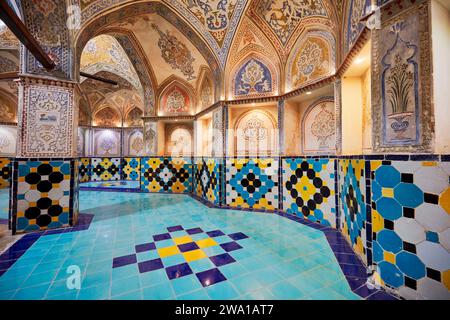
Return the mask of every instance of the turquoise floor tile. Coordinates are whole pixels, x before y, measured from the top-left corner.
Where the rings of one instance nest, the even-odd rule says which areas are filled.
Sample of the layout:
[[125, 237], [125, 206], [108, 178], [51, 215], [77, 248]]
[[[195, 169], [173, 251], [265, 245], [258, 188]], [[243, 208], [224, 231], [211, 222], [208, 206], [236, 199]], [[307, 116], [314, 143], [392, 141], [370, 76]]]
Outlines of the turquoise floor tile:
[[101, 285], [95, 286], [93, 287], [81, 288], [77, 298], [79, 300], [102, 300], [109, 299], [110, 297], [110, 285], [108, 284], [103, 284]]
[[198, 279], [195, 275], [188, 275], [190, 276], [186, 276], [176, 279], [175, 279], [170, 282], [174, 291], [175, 295], [177, 296], [197, 290], [202, 288], [202, 286]]
[[239, 297], [239, 294], [228, 281], [223, 281], [210, 286], [206, 288], [207, 293], [210, 298], [214, 300], [226, 300], [233, 299]]
[[126, 293], [121, 295], [114, 296], [113, 295], [111, 299], [114, 300], [141, 300], [143, 299], [141, 290], [137, 290], [135, 291]]
[[307, 295], [314, 300], [345, 300], [345, 297], [339, 294], [330, 288], [325, 287], [311, 293]]
[[215, 268], [215, 266], [209, 258], [206, 258], [202, 259], [189, 262], [189, 265], [194, 273], [196, 273], [208, 270]]
[[13, 297], [14, 300], [40, 300], [44, 298], [49, 288], [49, 283], [47, 284], [40, 285], [38, 286], [19, 289]]
[[113, 281], [111, 285], [111, 296], [114, 296], [123, 294], [131, 291], [140, 290], [140, 280], [138, 276], [137, 275], [131, 277]]
[[179, 264], [186, 263], [186, 261], [183, 255], [181, 254], [177, 254], [172, 256], [166, 257], [161, 259], [165, 267], [174, 266]]
[[200, 289], [195, 291], [177, 296], [177, 300], [209, 300], [211, 299], [208, 295], [205, 289]]
[[292, 285], [288, 282], [288, 281], [284, 280], [282, 281], [277, 283], [271, 286], [270, 289], [275, 298], [282, 300], [296, 300], [300, 299], [304, 296], [302, 292], [297, 288]]
[[143, 299], [148, 300], [165, 300], [174, 299], [175, 297], [172, 287], [169, 283], [166, 282], [158, 284], [157, 285], [145, 288], [142, 291]]
[[263, 286], [256, 278], [252, 277], [254, 276], [250, 273], [248, 274], [233, 278], [234, 279], [229, 280], [238, 291], [240, 294], [244, 294], [250, 292], [250, 291], [259, 290], [263, 288]]
[[263, 286], [268, 286], [282, 280], [282, 277], [272, 268], [268, 267], [263, 269], [254, 271], [251, 275], [256, 278]]
[[[94, 219], [87, 231], [45, 236], [40, 238], [0, 279], [0, 294], [6, 298], [42, 298], [119, 299], [204, 299], [274, 299], [321, 298], [326, 287], [335, 292], [324, 298], [339, 298], [356, 299], [351, 290], [343, 285], [345, 280], [326, 240], [321, 232], [272, 214], [254, 214], [241, 211], [210, 209], [186, 196], [149, 194], [88, 192], [82, 191], [80, 195], [80, 211], [94, 215]], [[112, 268], [114, 258], [135, 253], [136, 245], [155, 241], [152, 235], [168, 233], [167, 227], [181, 225], [186, 229], [199, 227], [206, 231], [221, 230], [227, 234], [242, 232], [250, 238], [237, 241], [243, 248], [229, 253], [237, 262], [218, 267], [228, 280], [203, 289], [195, 274], [172, 281], [163, 269], [140, 274], [137, 263], [117, 268]], [[80, 267], [82, 286], [80, 292], [68, 291], [65, 281], [68, 277], [67, 266], [76, 265]], [[209, 258], [189, 262], [194, 274], [216, 267]], [[138, 263], [158, 258], [157, 249], [137, 254]], [[202, 249], [209, 257], [225, 253], [222, 247], [215, 246]], [[181, 256], [164, 258], [165, 266], [184, 262]], [[166, 247], [174, 245], [173, 240], [157, 241], [157, 247]], [[233, 241], [227, 236], [213, 238], [220, 243]], [[190, 236], [194, 240], [209, 238], [205, 233]], [[171, 233], [173, 238], [184, 235], [184, 231]], [[98, 202], [100, 197], [107, 205]]]
[[239, 262], [237, 262], [226, 265], [220, 267], [220, 270], [224, 276], [228, 279], [232, 279], [243, 275], [249, 273], [249, 271], [242, 266]]

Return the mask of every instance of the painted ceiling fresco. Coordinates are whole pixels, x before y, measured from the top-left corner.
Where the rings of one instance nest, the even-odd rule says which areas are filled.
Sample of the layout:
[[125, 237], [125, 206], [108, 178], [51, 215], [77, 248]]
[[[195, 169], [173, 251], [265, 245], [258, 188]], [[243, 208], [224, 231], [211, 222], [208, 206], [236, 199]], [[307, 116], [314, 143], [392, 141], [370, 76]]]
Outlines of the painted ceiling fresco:
[[[101, 35], [92, 39], [86, 44], [81, 57], [81, 71], [93, 74], [103, 71], [107, 71], [120, 76], [132, 84], [137, 90], [142, 91], [142, 87], [137, 74], [126, 53], [114, 37], [107, 35]], [[85, 79], [81, 79], [82, 83]]]
[[195, 86], [202, 66], [208, 66], [208, 64], [203, 56], [190, 40], [173, 25], [157, 14], [149, 14], [124, 21], [115, 26], [125, 28], [132, 31], [138, 41], [151, 64], [156, 80], [158, 87], [170, 76], [175, 76]]
[[5, 26], [1, 20], [0, 21], [0, 49], [13, 49], [17, 50], [19, 47], [19, 42], [18, 40], [9, 29]]

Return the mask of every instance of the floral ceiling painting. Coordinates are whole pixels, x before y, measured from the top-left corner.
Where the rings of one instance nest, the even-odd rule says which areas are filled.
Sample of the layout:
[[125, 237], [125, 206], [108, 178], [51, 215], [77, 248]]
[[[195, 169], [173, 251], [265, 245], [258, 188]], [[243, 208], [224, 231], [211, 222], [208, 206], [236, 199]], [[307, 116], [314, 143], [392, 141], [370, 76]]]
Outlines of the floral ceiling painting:
[[191, 105], [191, 98], [187, 92], [179, 86], [176, 85], [166, 91], [162, 98], [160, 107], [162, 114], [181, 114], [189, 112]]
[[335, 137], [336, 131], [335, 106], [332, 98], [322, 99], [312, 104], [308, 109], [303, 119], [302, 129], [303, 145], [303, 153], [334, 153], [336, 146], [336, 139]]
[[[92, 39], [86, 44], [81, 57], [81, 71], [92, 74], [96, 74], [100, 72], [108, 72], [117, 75], [130, 83], [134, 88], [140, 92], [143, 92], [137, 73], [124, 50], [114, 37], [107, 35], [101, 35]], [[85, 81], [87, 79], [82, 78], [81, 81]]]
[[110, 107], [102, 107], [94, 116], [94, 125], [96, 126], [111, 127], [116, 127], [121, 125], [121, 119], [119, 115], [115, 110]]
[[276, 74], [273, 70], [273, 67], [260, 59], [255, 57], [252, 57], [244, 61], [234, 74], [232, 82], [232, 92], [235, 97], [261, 97], [273, 94], [277, 85], [276, 78]]
[[300, 39], [287, 64], [288, 82], [290, 89], [294, 89], [318, 80], [330, 75], [334, 72], [334, 51], [335, 53], [334, 38], [326, 32], [318, 32], [310, 32]]
[[142, 119], [141, 119], [143, 114], [142, 110], [136, 107], [135, 107], [127, 114], [125, 122], [128, 127], [141, 127], [142, 125]]

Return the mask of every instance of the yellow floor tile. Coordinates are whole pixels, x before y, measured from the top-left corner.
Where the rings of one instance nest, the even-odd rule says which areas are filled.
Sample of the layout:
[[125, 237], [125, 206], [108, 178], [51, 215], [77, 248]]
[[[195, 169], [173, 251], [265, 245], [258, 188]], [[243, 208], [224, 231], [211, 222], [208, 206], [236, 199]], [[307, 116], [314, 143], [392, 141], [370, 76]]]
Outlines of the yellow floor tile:
[[196, 250], [195, 250], [183, 253], [183, 255], [186, 261], [189, 262], [202, 259], [205, 258], [207, 258], [207, 256], [202, 250], [198, 249]]
[[181, 253], [180, 252], [177, 246], [172, 246], [170, 247], [162, 248], [158, 249], [158, 253], [161, 258], [163, 258], [175, 255], [179, 253]]
[[218, 245], [216, 241], [215, 240], [211, 238], [206, 238], [208, 239], [204, 239], [196, 241], [197, 245], [201, 248], [205, 248]]
[[179, 245], [188, 243], [193, 242], [192, 238], [189, 236], [185, 236], [181, 237], [175, 238], [173, 240], [177, 246], [178, 245]]

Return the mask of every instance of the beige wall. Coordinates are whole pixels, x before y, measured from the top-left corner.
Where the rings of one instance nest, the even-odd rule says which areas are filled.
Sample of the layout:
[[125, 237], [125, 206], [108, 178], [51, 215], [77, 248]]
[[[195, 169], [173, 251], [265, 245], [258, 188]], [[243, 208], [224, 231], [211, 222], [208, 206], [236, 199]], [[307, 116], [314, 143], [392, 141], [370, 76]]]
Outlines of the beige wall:
[[437, 1], [433, 0], [431, 8], [432, 8], [432, 30], [433, 76], [435, 119], [435, 126], [436, 130], [435, 137], [436, 141], [435, 148], [435, 153], [450, 153], [450, 11]]
[[362, 153], [363, 140], [362, 123], [363, 116], [362, 113], [362, 96], [361, 92], [362, 88], [362, 79], [359, 77], [344, 77], [342, 80], [342, 155], [358, 155]]
[[285, 102], [284, 125], [284, 135], [285, 151], [285, 155], [292, 156], [296, 156], [301, 154], [301, 124], [300, 109], [297, 103], [287, 101]]
[[372, 153], [372, 123], [371, 100], [371, 72], [370, 67], [362, 77], [362, 83], [361, 87], [362, 97], [363, 116], [362, 123], [362, 131], [363, 137], [362, 146], [364, 154]]

